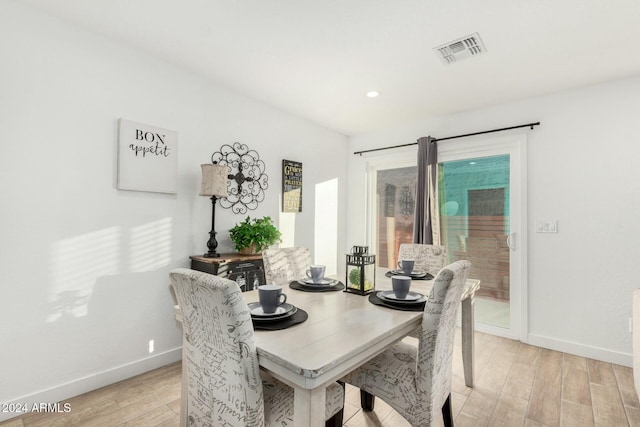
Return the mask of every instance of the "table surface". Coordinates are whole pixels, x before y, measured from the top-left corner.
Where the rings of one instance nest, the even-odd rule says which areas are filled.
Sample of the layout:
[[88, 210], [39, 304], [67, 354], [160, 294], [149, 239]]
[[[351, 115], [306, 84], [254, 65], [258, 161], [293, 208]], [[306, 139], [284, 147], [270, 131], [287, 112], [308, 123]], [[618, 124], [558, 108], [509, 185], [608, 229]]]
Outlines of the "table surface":
[[[394, 336], [396, 341], [419, 325], [423, 312], [402, 311], [374, 305], [368, 301], [368, 297], [346, 292], [305, 292], [292, 289], [287, 286], [283, 291], [287, 294], [287, 302], [305, 310], [310, 315], [307, 321], [287, 329], [276, 331], [255, 331], [256, 343], [261, 365], [271, 369], [278, 366], [295, 373], [289, 380], [297, 385], [307, 388], [313, 388], [323, 383], [333, 381], [338, 374], [327, 376], [337, 366], [367, 352], [378, 343], [386, 341], [389, 336]], [[411, 290], [428, 295], [433, 281], [412, 280]], [[391, 281], [383, 273], [376, 276], [376, 291], [391, 289]], [[468, 279], [465, 289], [465, 297], [476, 290], [480, 281]], [[258, 291], [251, 291], [243, 294], [248, 303], [258, 301]], [[281, 369], [277, 369], [282, 374], [286, 373]]]

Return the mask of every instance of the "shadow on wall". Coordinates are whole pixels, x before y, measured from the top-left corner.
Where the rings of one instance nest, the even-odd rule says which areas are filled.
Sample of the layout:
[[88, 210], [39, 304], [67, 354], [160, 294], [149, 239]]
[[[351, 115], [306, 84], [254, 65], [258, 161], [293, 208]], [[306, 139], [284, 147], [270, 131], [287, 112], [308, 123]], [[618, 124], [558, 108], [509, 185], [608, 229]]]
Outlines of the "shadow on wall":
[[154, 221], [130, 228], [125, 237], [121, 227], [112, 227], [55, 242], [51, 251], [51, 281], [43, 337], [47, 351], [46, 364], [50, 366], [59, 360], [76, 359], [72, 369], [81, 374], [94, 373], [97, 359], [104, 365], [111, 366], [148, 357], [156, 352], [174, 348], [180, 341], [180, 329], [166, 327], [173, 324], [173, 307], [176, 299], [168, 288], [172, 246], [172, 217]]
[[[175, 298], [169, 284], [169, 267], [148, 272], [115, 275], [98, 277], [90, 296], [79, 290], [67, 290], [58, 294], [50, 306], [51, 311], [55, 313], [56, 320], [45, 324], [45, 338], [50, 345], [45, 345], [47, 365], [54, 366], [57, 360], [75, 359], [73, 369], [82, 374], [94, 373], [97, 360], [110, 365], [129, 363], [133, 360], [143, 359], [157, 352], [170, 349], [180, 342], [181, 332], [178, 328], [173, 328]], [[176, 331], [168, 336], [167, 330]], [[75, 315], [80, 311], [84, 312], [82, 316]]]

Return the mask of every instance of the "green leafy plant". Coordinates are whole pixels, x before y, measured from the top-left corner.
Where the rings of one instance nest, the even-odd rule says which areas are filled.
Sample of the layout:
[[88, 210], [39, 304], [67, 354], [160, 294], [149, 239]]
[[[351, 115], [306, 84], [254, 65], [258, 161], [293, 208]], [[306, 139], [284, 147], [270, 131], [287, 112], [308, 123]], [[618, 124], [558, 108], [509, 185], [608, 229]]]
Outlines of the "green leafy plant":
[[350, 283], [359, 287], [360, 283], [360, 270], [358, 269], [354, 269], [350, 271], [349, 276], [349, 281]]
[[230, 237], [235, 246], [236, 250], [241, 251], [246, 248], [255, 247], [255, 251], [259, 252], [278, 242], [281, 242], [281, 232], [275, 227], [271, 218], [267, 216], [259, 219], [252, 219], [248, 216], [245, 220], [235, 225], [230, 231]]

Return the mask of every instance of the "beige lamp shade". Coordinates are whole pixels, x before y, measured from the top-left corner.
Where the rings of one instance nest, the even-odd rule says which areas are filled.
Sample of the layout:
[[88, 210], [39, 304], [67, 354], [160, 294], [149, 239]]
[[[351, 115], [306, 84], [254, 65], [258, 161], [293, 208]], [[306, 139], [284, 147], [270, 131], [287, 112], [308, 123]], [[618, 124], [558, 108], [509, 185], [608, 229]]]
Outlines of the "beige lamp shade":
[[226, 165], [210, 164], [201, 164], [202, 173], [202, 177], [200, 195], [203, 196], [215, 196], [219, 198], [226, 197], [228, 196], [227, 187], [227, 181], [228, 169]]

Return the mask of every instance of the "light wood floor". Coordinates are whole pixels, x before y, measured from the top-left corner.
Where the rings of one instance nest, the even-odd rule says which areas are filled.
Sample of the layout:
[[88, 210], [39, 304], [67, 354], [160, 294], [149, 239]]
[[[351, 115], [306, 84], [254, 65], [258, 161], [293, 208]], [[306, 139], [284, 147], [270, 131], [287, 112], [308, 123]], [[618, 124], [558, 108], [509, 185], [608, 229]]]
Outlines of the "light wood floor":
[[[452, 397], [455, 427], [516, 426], [538, 427], [543, 426], [600, 426], [605, 427], [640, 426], [640, 404], [634, 388], [632, 369], [620, 366], [535, 347], [510, 340], [476, 332], [476, 387], [470, 388], [464, 387], [459, 332], [457, 336], [453, 370]], [[174, 426], [179, 426], [180, 363], [170, 365], [68, 400], [71, 405], [71, 412], [67, 414], [30, 414], [4, 422], [0, 426]], [[359, 409], [359, 390], [348, 386], [345, 407], [345, 427], [374, 426], [402, 427], [410, 425], [381, 400], [377, 398], [375, 412], [365, 413]]]

